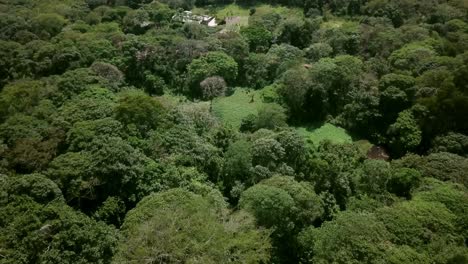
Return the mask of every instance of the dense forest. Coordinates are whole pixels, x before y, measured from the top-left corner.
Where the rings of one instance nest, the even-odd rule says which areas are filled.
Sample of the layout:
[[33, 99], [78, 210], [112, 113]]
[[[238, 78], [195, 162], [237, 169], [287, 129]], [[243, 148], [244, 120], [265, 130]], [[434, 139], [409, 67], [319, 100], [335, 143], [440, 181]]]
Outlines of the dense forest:
[[0, 0], [0, 264], [135, 263], [207, 263], [468, 264], [468, 2], [464, 0], [267, 0], [261, 1], [193, 0]]

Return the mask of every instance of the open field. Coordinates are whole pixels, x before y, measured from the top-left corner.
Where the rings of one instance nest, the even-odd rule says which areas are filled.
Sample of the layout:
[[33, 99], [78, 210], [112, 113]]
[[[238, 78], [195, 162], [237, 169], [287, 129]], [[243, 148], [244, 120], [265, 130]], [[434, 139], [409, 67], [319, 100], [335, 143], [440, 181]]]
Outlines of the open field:
[[[236, 128], [240, 126], [242, 119], [251, 114], [257, 114], [259, 108], [266, 104], [262, 99], [260, 90], [249, 90], [241, 88], [237, 88], [233, 94], [227, 97], [218, 98], [213, 101], [213, 113], [223, 122], [231, 125]], [[251, 100], [253, 95], [253, 101]]]
[[345, 129], [338, 127], [328, 123], [319, 125], [307, 127], [297, 127], [297, 131], [307, 139], [311, 141], [315, 145], [319, 144], [322, 140], [329, 140], [334, 143], [353, 143], [352, 138]]

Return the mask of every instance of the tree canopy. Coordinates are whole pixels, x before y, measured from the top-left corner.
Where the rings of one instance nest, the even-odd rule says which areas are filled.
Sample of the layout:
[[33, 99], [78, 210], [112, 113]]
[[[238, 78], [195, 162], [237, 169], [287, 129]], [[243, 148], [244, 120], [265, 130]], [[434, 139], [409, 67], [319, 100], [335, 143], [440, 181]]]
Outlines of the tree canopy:
[[179, 0], [0, 0], [0, 264], [35, 263], [269, 263], [468, 264], [468, 6], [465, 0], [261, 0], [257, 1]]

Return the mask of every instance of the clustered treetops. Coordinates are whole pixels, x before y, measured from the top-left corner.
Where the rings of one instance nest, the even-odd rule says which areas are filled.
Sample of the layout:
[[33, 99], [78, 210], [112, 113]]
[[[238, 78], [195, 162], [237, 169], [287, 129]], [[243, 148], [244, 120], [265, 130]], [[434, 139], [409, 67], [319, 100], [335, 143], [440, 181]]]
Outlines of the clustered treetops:
[[[63, 264], [110, 263], [213, 263], [468, 264], [468, 3], [463, 0], [264, 0], [254, 1], [209, 0], [0, 0], [0, 264], [59, 263]], [[311, 140], [308, 135], [323, 124], [349, 133], [347, 140]], [[173, 18], [190, 9], [195, 14], [215, 17], [219, 26], [211, 27], [193, 20], [190, 24]]]

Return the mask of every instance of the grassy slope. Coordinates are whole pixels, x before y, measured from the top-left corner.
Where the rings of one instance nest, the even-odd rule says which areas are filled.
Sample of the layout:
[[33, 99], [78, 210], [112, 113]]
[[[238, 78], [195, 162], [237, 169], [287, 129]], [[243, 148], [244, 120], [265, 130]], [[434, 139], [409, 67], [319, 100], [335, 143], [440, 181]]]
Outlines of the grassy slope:
[[351, 136], [347, 133], [345, 129], [338, 127], [328, 123], [322, 124], [324, 125], [313, 127], [315, 126], [307, 127], [297, 127], [297, 131], [307, 139], [311, 140], [315, 144], [317, 144], [324, 140], [329, 140], [335, 143], [352, 143], [353, 141]]
[[[235, 128], [239, 128], [242, 119], [251, 114], [258, 114], [258, 109], [267, 104], [268, 103], [263, 102], [262, 96], [263, 90], [250, 90], [238, 87], [232, 95], [225, 97], [218, 98], [213, 101], [213, 114], [220, 119], [223, 123], [231, 125]], [[323, 140], [329, 140], [335, 143], [351, 143], [353, 142], [352, 138], [345, 129], [333, 125], [328, 123], [326, 123], [319, 126], [297, 127], [298, 132], [307, 139], [311, 140], [314, 144], [318, 144]], [[254, 102], [251, 102], [252, 94], [254, 95]]]
[[[213, 113], [223, 122], [231, 125], [236, 128], [240, 127], [242, 119], [250, 114], [257, 114], [259, 108], [266, 104], [262, 101], [261, 91], [249, 90], [241, 88], [237, 88], [233, 94], [227, 97], [218, 98], [213, 101]], [[254, 95], [254, 102], [251, 102], [252, 94]]]

